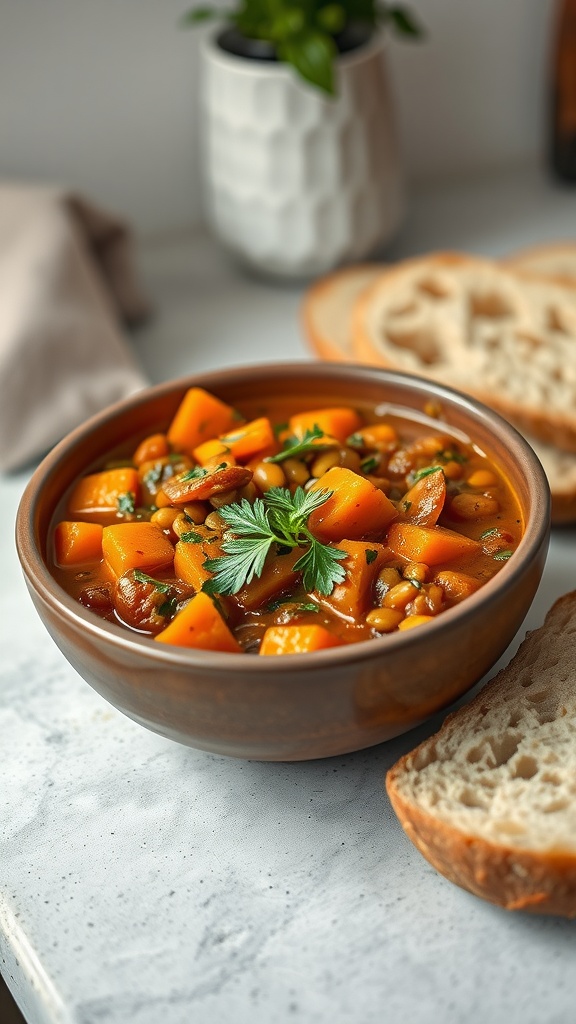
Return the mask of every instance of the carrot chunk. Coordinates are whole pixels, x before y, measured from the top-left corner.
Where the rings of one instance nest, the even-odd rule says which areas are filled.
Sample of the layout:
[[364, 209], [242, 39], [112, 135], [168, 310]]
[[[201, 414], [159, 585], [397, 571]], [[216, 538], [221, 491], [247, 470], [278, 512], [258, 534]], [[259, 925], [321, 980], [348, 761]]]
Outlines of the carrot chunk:
[[345, 617], [351, 619], [358, 619], [364, 616], [371, 606], [375, 581], [381, 568], [392, 556], [390, 549], [384, 545], [351, 540], [344, 540], [334, 546], [346, 552], [346, 558], [340, 563], [346, 571], [346, 577], [344, 581], [335, 585], [330, 595], [318, 598], [321, 602]]
[[323, 626], [313, 625], [281, 625], [269, 627], [265, 632], [259, 652], [262, 655], [272, 655], [305, 653], [333, 647], [341, 646], [341, 642]]
[[235, 420], [235, 414], [232, 408], [201, 388], [191, 388], [186, 393], [172, 420], [167, 433], [168, 441], [175, 449], [190, 452], [205, 441], [209, 440], [231, 428]]
[[336, 407], [300, 413], [290, 417], [289, 426], [291, 433], [299, 437], [303, 436], [306, 430], [311, 430], [316, 426], [326, 434], [337, 439], [340, 443], [344, 443], [348, 437], [360, 428], [362, 422], [360, 416], [354, 409], [347, 407]]
[[310, 490], [326, 489], [333, 492], [330, 498], [321, 506], [310, 514], [308, 524], [310, 531], [321, 541], [339, 541], [345, 539], [358, 540], [375, 535], [382, 535], [390, 523], [398, 514], [397, 509], [385, 494], [364, 477], [344, 467], [333, 467], [313, 484]]
[[102, 547], [105, 560], [117, 577], [131, 569], [151, 570], [171, 565], [174, 557], [174, 550], [170, 541], [160, 529], [152, 523], [146, 522], [117, 523], [103, 528]]
[[234, 460], [230, 458], [231, 454], [231, 449], [224, 444], [220, 439], [210, 439], [194, 449], [192, 453], [195, 460], [199, 465], [204, 466], [217, 457], [221, 462], [226, 461], [234, 465]]
[[273, 429], [269, 419], [265, 417], [261, 417], [246, 424], [238, 426], [235, 430], [220, 436], [219, 440], [231, 453], [234, 458], [239, 461], [245, 461], [257, 455], [265, 455], [277, 449], [277, 444]]
[[261, 607], [282, 592], [290, 591], [301, 574], [294, 571], [293, 566], [302, 555], [302, 550], [298, 548], [275, 558], [268, 558], [266, 562], [261, 576], [253, 579], [250, 583], [235, 594], [233, 599], [244, 609], [251, 610]]
[[203, 583], [211, 578], [212, 574], [202, 566], [207, 558], [215, 558], [222, 555], [221, 543], [222, 539], [220, 534], [210, 530], [203, 525], [199, 526], [191, 525], [188, 535], [190, 540], [179, 540], [176, 544], [174, 554], [174, 572], [178, 578], [192, 585], [196, 591], [201, 590]]
[[68, 511], [73, 515], [96, 511], [117, 511], [118, 501], [121, 496], [131, 494], [136, 505], [139, 501], [139, 480], [137, 470], [128, 466], [115, 469], [105, 470], [83, 477], [75, 485], [68, 500]]
[[102, 538], [103, 528], [101, 524], [80, 522], [62, 521], [56, 527], [54, 535], [56, 562], [61, 565], [70, 565], [100, 560], [102, 556]]
[[162, 643], [205, 650], [222, 651], [233, 653], [241, 653], [241, 648], [209, 596], [201, 592], [191, 599], [164, 630], [157, 634], [153, 639]]
[[412, 523], [398, 522], [391, 525], [388, 531], [387, 542], [392, 551], [399, 556], [413, 562], [422, 562], [432, 566], [477, 553], [482, 548], [478, 542], [454, 531], [438, 526], [427, 528]]
[[169, 447], [166, 435], [162, 433], [158, 433], [145, 438], [138, 446], [133, 457], [133, 461], [136, 466], [140, 467], [142, 463], [161, 458], [169, 454]]

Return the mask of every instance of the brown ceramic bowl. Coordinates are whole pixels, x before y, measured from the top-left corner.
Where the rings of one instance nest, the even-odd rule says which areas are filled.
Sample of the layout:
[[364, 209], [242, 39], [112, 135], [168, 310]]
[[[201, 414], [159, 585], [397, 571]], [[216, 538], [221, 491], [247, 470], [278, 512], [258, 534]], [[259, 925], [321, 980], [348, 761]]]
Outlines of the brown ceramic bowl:
[[[341, 754], [382, 742], [414, 726], [460, 697], [491, 668], [517, 632], [535, 595], [544, 566], [549, 538], [549, 490], [542, 468], [525, 440], [501, 418], [466, 396], [416, 377], [370, 368], [337, 364], [291, 363], [226, 370], [158, 385], [107, 409], [67, 436], [44, 460], [31, 479], [22, 500], [17, 519], [17, 546], [30, 593], [44, 624], [71, 664], [101, 695], [132, 719], [166, 736], [195, 747], [237, 757], [271, 760], [301, 760]], [[100, 619], [62, 591], [47, 568], [47, 533], [58, 500], [74, 479], [125, 439], [138, 439], [167, 425], [187, 387], [198, 384], [245, 411], [256, 410], [262, 397], [291, 395], [334, 403], [386, 402], [420, 411], [430, 397], [441, 403], [447, 423], [470, 436], [503, 471], [519, 499], [527, 527], [519, 547], [498, 574], [475, 594], [422, 628], [320, 652], [273, 658], [189, 650], [158, 644]]]

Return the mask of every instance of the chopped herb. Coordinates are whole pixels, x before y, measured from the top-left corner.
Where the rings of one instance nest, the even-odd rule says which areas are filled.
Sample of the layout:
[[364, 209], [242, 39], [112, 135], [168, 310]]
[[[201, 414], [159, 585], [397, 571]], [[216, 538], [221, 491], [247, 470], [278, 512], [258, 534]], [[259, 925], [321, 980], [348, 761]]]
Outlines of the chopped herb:
[[370, 474], [375, 469], [379, 466], [380, 460], [377, 456], [370, 456], [361, 461], [361, 468], [364, 473]]
[[494, 560], [503, 561], [508, 560], [512, 556], [513, 552], [512, 550], [505, 550], [497, 552], [493, 555]]
[[279, 547], [291, 549], [306, 548], [294, 566], [295, 571], [302, 571], [304, 588], [309, 591], [316, 590], [322, 594], [330, 594], [336, 584], [344, 580], [347, 571], [338, 563], [346, 557], [346, 552], [319, 542], [307, 529], [308, 516], [327, 501], [333, 492], [326, 490], [305, 491], [299, 486], [293, 494], [286, 488], [272, 488], [252, 504], [245, 499], [222, 507], [219, 511], [234, 538], [225, 540], [222, 545], [223, 556], [204, 561], [204, 567], [214, 576], [205, 582], [202, 589], [209, 594], [235, 594], [255, 578], [261, 576], [267, 556], [272, 551], [276, 553]]
[[173, 452], [168, 455], [168, 460], [171, 462], [176, 462], [181, 460], [182, 458], [182, 453]]
[[305, 612], [311, 612], [318, 613], [319, 609], [318, 605], [312, 602], [300, 602], [294, 603], [292, 597], [286, 597], [273, 600], [266, 606], [268, 611], [273, 612], [277, 610], [284, 605], [289, 604], [294, 604], [294, 613]]
[[160, 581], [152, 577], [141, 570], [135, 569], [133, 573], [135, 579], [140, 582], [151, 584], [160, 592], [165, 594], [169, 594], [172, 588], [170, 584]]
[[143, 481], [145, 487], [151, 492], [155, 491], [162, 477], [163, 467], [161, 463], [156, 463], [153, 467], [144, 474]]
[[273, 463], [279, 463], [289, 458], [297, 458], [310, 452], [318, 450], [323, 447], [331, 447], [334, 443], [332, 439], [327, 439], [325, 445], [316, 443], [326, 436], [319, 426], [315, 424], [312, 430], [307, 429], [302, 438], [292, 437], [288, 439], [285, 443], [282, 451], [274, 456], [269, 456], [263, 461]]
[[287, 430], [289, 426], [288, 421], [282, 423], [274, 425], [273, 429], [274, 435], [278, 438], [280, 434]]
[[201, 543], [206, 539], [202, 535], [195, 531], [188, 531], [180, 534], [180, 540], [186, 543], [192, 543], [196, 544]]
[[410, 500], [406, 500], [402, 502], [403, 506], [403, 511], [408, 512], [412, 505], [412, 503]]
[[449, 449], [438, 451], [434, 457], [443, 463], [447, 463], [452, 461], [461, 464], [463, 464], [469, 461], [468, 456], [453, 450]]
[[365, 549], [365, 555], [366, 563], [369, 565], [376, 559], [378, 554], [377, 550], [371, 549]]
[[176, 610], [177, 606], [177, 599], [174, 597], [163, 602], [158, 608], [158, 613], [163, 616], [170, 617], [173, 615]]
[[201, 478], [209, 474], [207, 470], [199, 466], [197, 466], [190, 470], [189, 470], [182, 474], [181, 478], [180, 478], [182, 482], [186, 482], [190, 480], [197, 479]]
[[491, 536], [498, 535], [499, 531], [497, 527], [493, 527], [486, 530], [481, 534], [479, 540], [483, 540]]
[[124, 514], [133, 514], [135, 511], [135, 494], [129, 491], [118, 495], [117, 502], [117, 512]]
[[366, 446], [363, 437], [360, 433], [356, 432], [349, 436], [346, 440], [346, 444], [351, 447], [357, 447], [361, 448]]
[[414, 472], [410, 476], [411, 485], [413, 485], [421, 479], [431, 474], [439, 471], [443, 472], [441, 466], [428, 466]]

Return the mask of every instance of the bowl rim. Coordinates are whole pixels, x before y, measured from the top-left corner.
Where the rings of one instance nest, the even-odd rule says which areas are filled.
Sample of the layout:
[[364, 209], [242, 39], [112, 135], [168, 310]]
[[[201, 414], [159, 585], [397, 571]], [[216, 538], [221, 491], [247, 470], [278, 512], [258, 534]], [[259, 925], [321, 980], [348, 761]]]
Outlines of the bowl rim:
[[[259, 675], [270, 673], [291, 673], [300, 666], [304, 670], [336, 667], [370, 660], [402, 647], [414, 651], [427, 643], [431, 636], [450, 632], [457, 623], [473, 618], [479, 608], [489, 603], [496, 591], [505, 593], [513, 588], [518, 575], [529, 561], [538, 554], [550, 531], [551, 502], [549, 485], [540, 461], [526, 440], [509, 422], [481, 402], [449, 386], [409, 373], [361, 364], [301, 361], [246, 364], [185, 375], [144, 388], [100, 411], [71, 431], [48, 453], [35, 470], [22, 495], [16, 515], [16, 548], [27, 583], [52, 611], [105, 645], [150, 658], [159, 664], [168, 663], [207, 673], [248, 669]], [[34, 529], [35, 515], [41, 498], [43, 486], [69, 451], [78, 447], [84, 439], [110, 420], [163, 395], [197, 386], [217, 390], [220, 385], [248, 382], [255, 376], [280, 377], [289, 374], [331, 379], [334, 384], [353, 385], [354, 379], [397, 385], [404, 390], [415, 390], [445, 401], [483, 424], [490, 432], [503, 434], [508, 448], [524, 466], [531, 499], [531, 514], [517, 549], [496, 574], [463, 602], [447, 610], [427, 624], [427, 628], [386, 634], [384, 648], [382, 638], [377, 637], [320, 651], [275, 657], [271, 666], [268, 658], [255, 656], [247, 662], [246, 654], [203, 650], [159, 644], [152, 638], [101, 619], [69, 595], [51, 574], [36, 544]]]

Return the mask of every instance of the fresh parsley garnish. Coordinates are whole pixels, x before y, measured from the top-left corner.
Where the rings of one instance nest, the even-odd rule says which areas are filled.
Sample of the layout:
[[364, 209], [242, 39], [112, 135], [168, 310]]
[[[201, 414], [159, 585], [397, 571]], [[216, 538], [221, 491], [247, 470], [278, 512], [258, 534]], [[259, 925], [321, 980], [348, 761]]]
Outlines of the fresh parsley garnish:
[[369, 565], [376, 559], [378, 554], [377, 550], [371, 549], [365, 549], [365, 557], [367, 565]]
[[361, 461], [361, 466], [362, 472], [369, 474], [375, 469], [379, 466], [380, 459], [375, 456], [369, 456]]
[[494, 560], [500, 561], [504, 561], [509, 559], [513, 554], [512, 550], [501, 550], [503, 551], [496, 552], [493, 556]]
[[168, 584], [156, 579], [142, 571], [137, 569], [136, 568], [133, 572], [134, 577], [137, 581], [153, 585], [155, 589], [164, 594], [169, 594], [173, 588]]
[[480, 540], [483, 540], [491, 536], [499, 535], [499, 531], [497, 527], [493, 527], [488, 529], [487, 529], [480, 534]]
[[456, 462], [460, 464], [464, 464], [469, 460], [467, 456], [455, 450], [449, 449], [437, 451], [435, 458], [445, 464], [449, 462]]
[[126, 513], [133, 514], [135, 511], [135, 494], [129, 491], [118, 495], [117, 502], [117, 511], [120, 513]]
[[[273, 456], [269, 456], [263, 461], [273, 463], [279, 463], [289, 458], [297, 458], [323, 447], [321, 444], [316, 443], [326, 436], [319, 426], [315, 424], [311, 430], [306, 429], [302, 438], [292, 437], [286, 441], [281, 452]], [[333, 443], [332, 439], [327, 440], [326, 447], [330, 447]]]
[[159, 614], [166, 617], [171, 617], [175, 612], [177, 608], [178, 603], [176, 598], [172, 597], [165, 601], [160, 604], [157, 609]]
[[425, 467], [410, 474], [410, 482], [412, 486], [421, 479], [431, 474], [439, 471], [443, 473], [442, 467], [437, 465]]
[[179, 539], [185, 543], [193, 543], [195, 544], [202, 543], [206, 538], [202, 536], [202, 535], [195, 531], [186, 531], [180, 535]]
[[355, 432], [346, 439], [346, 443], [348, 446], [356, 448], [356, 447], [361, 448], [365, 447], [364, 437], [359, 432]]
[[304, 547], [304, 552], [294, 565], [294, 571], [302, 571], [304, 588], [309, 591], [315, 590], [321, 594], [330, 594], [336, 584], [345, 580], [346, 572], [340, 561], [346, 557], [346, 552], [321, 543], [312, 535], [307, 526], [308, 516], [327, 501], [333, 492], [322, 489], [305, 491], [300, 486], [293, 494], [286, 488], [272, 488], [251, 504], [246, 498], [222, 507], [218, 510], [233, 536], [222, 543], [223, 556], [204, 561], [204, 568], [214, 574], [201, 588], [208, 594], [235, 594], [256, 577], [261, 576], [268, 554], [278, 546], [290, 549]]
[[293, 606], [291, 610], [296, 614], [303, 612], [308, 612], [319, 613], [319, 606], [312, 602], [294, 602], [293, 597], [283, 597], [269, 602], [266, 607], [268, 611], [272, 612], [276, 611], [283, 606], [288, 604]]
[[207, 469], [197, 466], [192, 469], [187, 471], [181, 475], [180, 479], [182, 482], [186, 482], [190, 480], [202, 478], [208, 474]]

